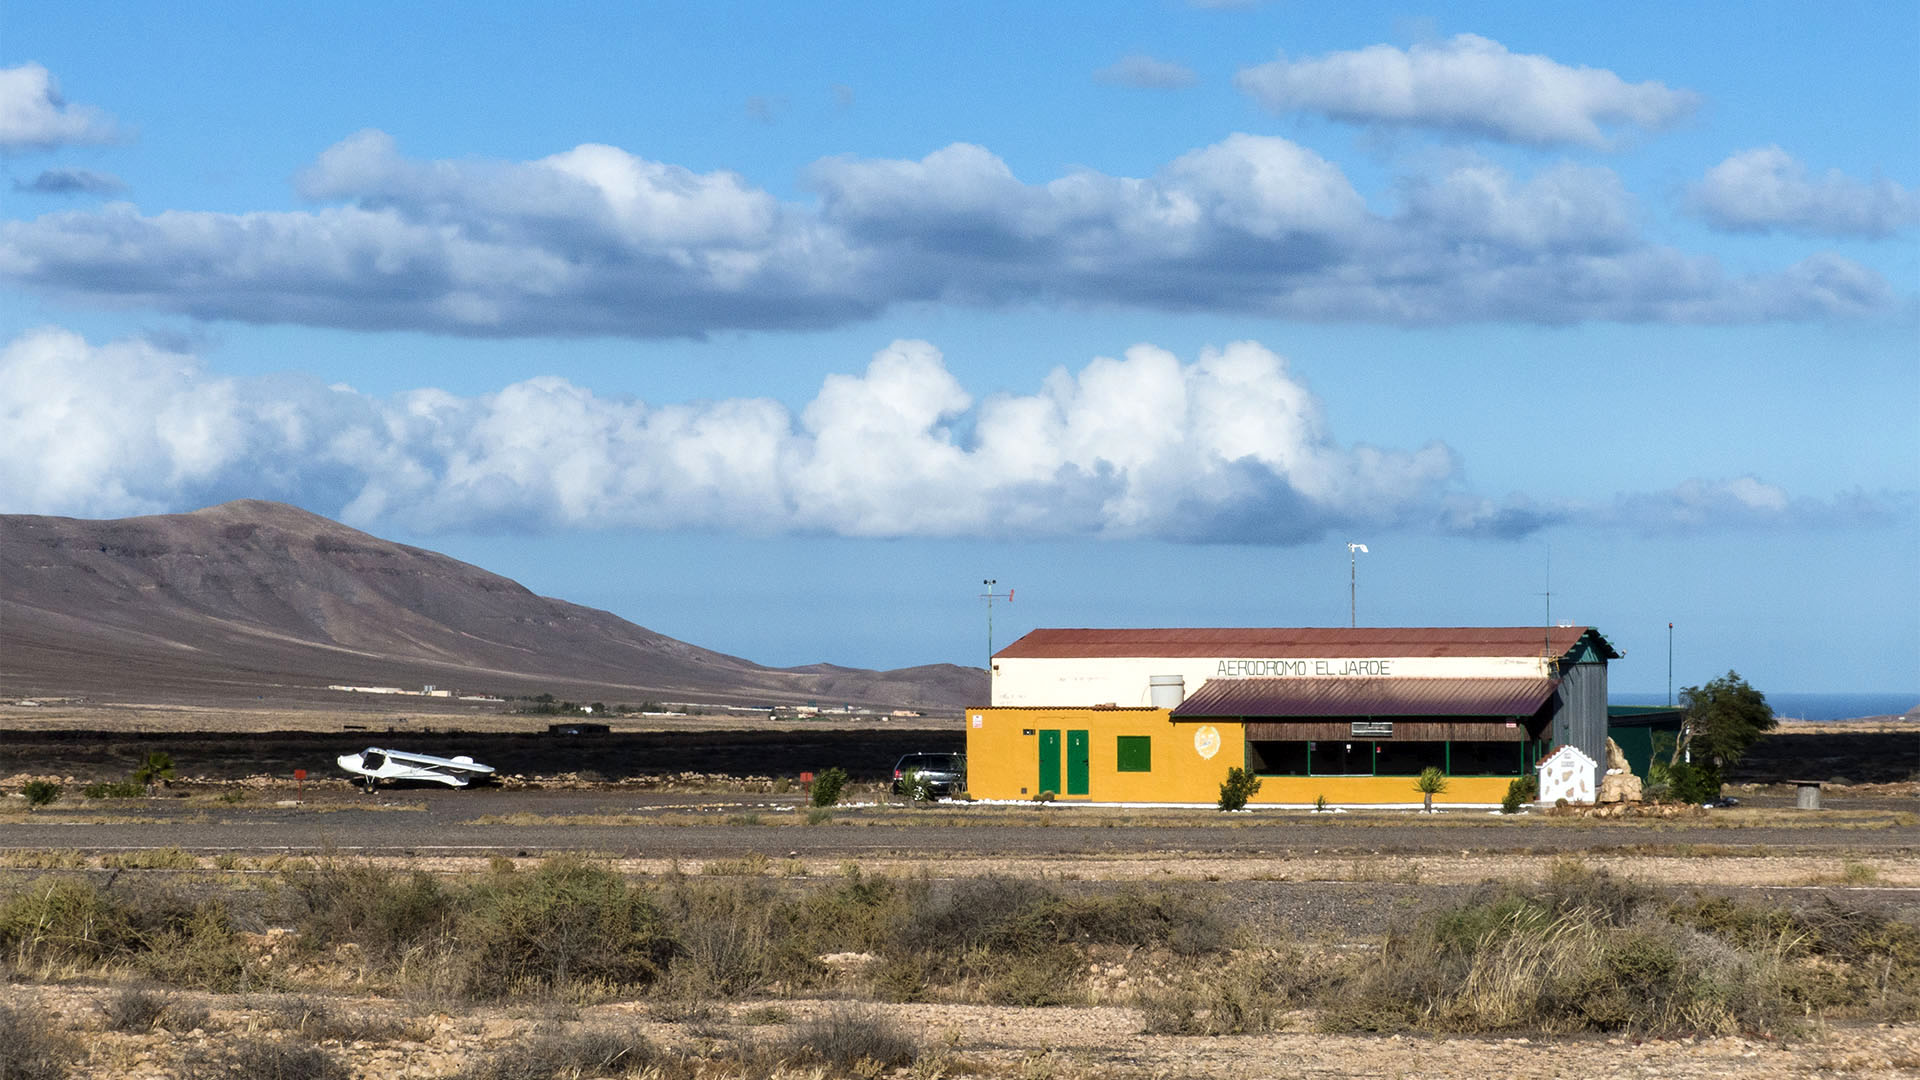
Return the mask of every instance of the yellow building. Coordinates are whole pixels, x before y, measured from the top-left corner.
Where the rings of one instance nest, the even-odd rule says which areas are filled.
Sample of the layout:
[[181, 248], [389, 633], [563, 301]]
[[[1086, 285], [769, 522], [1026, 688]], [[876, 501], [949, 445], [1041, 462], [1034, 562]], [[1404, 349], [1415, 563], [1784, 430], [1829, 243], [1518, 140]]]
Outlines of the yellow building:
[[1491, 805], [1500, 802], [1513, 779], [1529, 774], [1553, 744], [1579, 745], [1597, 738], [1605, 761], [1605, 663], [1619, 653], [1590, 627], [1559, 628], [1183, 630], [1040, 630], [995, 655], [993, 706], [967, 710], [969, 790], [978, 799], [1031, 799], [1049, 791], [1057, 800], [1213, 805], [1230, 768], [1242, 768], [1262, 779], [1257, 804], [1419, 804], [1414, 778], [1431, 765], [1448, 778], [1435, 804]]

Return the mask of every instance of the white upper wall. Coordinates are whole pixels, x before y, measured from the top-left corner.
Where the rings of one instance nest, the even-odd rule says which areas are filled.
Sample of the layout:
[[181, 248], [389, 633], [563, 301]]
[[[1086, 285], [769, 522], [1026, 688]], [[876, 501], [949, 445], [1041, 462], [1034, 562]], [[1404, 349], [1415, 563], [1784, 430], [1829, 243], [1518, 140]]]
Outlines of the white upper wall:
[[1179, 675], [1185, 680], [1184, 693], [1191, 695], [1208, 679], [1263, 677], [1541, 678], [1552, 675], [1546, 657], [1403, 657], [1340, 658], [1188, 657], [1092, 658], [1000, 658], [993, 661], [991, 699], [993, 706], [1044, 707], [1080, 707], [1109, 704], [1125, 707], [1150, 705], [1150, 677]]

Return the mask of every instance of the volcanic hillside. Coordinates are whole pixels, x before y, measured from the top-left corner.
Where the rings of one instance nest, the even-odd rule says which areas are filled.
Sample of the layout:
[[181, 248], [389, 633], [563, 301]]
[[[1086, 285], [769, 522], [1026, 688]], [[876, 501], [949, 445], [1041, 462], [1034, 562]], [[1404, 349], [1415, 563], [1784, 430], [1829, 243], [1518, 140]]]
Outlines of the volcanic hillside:
[[0, 514], [0, 697], [85, 696], [118, 700], [226, 704], [339, 700], [328, 684], [447, 688], [505, 695], [549, 693], [578, 700], [860, 703], [869, 705], [957, 707], [986, 698], [985, 672], [947, 664], [880, 672], [820, 665], [778, 670], [674, 640], [601, 611], [535, 595], [514, 581], [431, 551], [392, 543], [287, 505], [247, 499], [185, 514], [106, 520]]

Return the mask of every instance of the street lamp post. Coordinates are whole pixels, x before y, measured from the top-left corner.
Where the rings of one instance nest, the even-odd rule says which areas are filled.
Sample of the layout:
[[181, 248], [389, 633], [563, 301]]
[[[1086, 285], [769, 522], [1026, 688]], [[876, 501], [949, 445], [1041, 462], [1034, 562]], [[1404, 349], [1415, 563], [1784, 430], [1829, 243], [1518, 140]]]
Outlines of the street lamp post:
[[1349, 542], [1347, 546], [1350, 554], [1350, 628], [1357, 627], [1357, 553], [1368, 553], [1368, 547], [1364, 544]]

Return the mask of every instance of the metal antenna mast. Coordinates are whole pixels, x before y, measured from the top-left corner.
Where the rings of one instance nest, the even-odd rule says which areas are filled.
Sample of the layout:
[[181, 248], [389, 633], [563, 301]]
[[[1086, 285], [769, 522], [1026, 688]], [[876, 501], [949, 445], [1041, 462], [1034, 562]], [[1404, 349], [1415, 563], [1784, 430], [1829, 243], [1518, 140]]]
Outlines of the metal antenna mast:
[[1357, 627], [1357, 553], [1369, 553], [1368, 548], [1365, 544], [1350, 542], [1347, 545], [1350, 555], [1350, 628]]
[[[993, 591], [997, 583], [997, 579], [982, 579], [987, 591], [980, 596], [987, 603], [987, 667], [990, 673], [992, 669], [993, 641], [993, 602], [1002, 595]], [[1014, 590], [1011, 586], [1004, 597], [1007, 601], [1012, 602]]]

